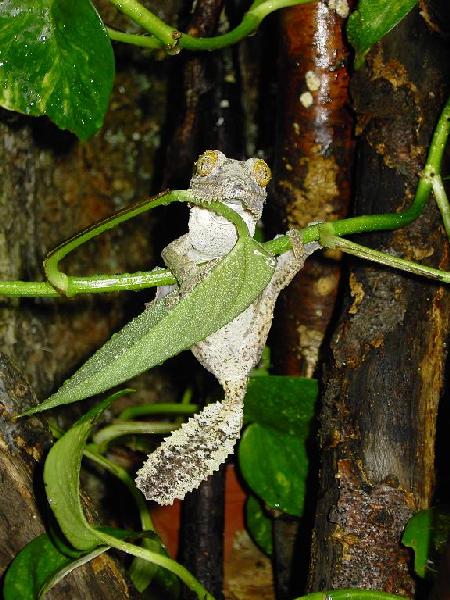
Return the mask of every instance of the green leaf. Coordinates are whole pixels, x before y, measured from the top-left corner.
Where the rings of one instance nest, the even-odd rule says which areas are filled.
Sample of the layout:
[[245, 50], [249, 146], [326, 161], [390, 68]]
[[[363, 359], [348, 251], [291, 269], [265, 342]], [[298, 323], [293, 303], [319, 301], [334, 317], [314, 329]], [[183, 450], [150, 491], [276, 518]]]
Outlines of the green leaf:
[[[169, 570], [158, 566], [153, 563], [141, 558], [136, 558], [133, 562], [128, 573], [134, 585], [141, 593], [147, 590], [145, 597], [169, 600], [175, 600], [179, 598], [181, 589], [180, 582], [177, 576]], [[154, 552], [157, 552], [168, 558], [168, 554], [159, 537], [157, 537], [153, 540], [143, 539], [142, 547]]]
[[417, 3], [418, 0], [360, 0], [358, 6], [358, 10], [352, 13], [348, 19], [347, 26], [348, 39], [355, 49], [355, 68], [358, 69], [363, 65], [365, 56], [372, 46], [398, 24], [410, 11]]
[[105, 551], [108, 546], [103, 546], [88, 554], [75, 558], [70, 558], [58, 550], [47, 534], [42, 534], [24, 547], [11, 564], [5, 576], [3, 591], [3, 600], [36, 600], [40, 598], [65, 576], [75, 568], [89, 561]]
[[241, 236], [231, 252], [216, 265], [209, 275], [181, 300], [172, 304], [167, 297], [159, 302], [150, 304], [150, 308], [129, 323], [100, 349], [53, 395], [42, 404], [24, 414], [29, 414], [61, 405], [71, 403], [105, 391], [143, 372], [188, 348], [217, 330], [237, 316], [256, 299], [271, 279], [274, 269], [273, 257], [257, 242], [248, 236]]
[[337, 590], [324, 590], [320, 592], [316, 592], [300, 597], [294, 600], [405, 600], [405, 596], [396, 595], [376, 590], [360, 589], [339, 589]]
[[450, 532], [450, 505], [440, 506], [418, 512], [410, 519], [407, 525], [402, 538], [402, 542], [405, 546], [413, 549], [415, 553], [415, 571], [418, 576], [422, 578], [433, 578], [436, 576], [441, 556], [444, 551]]
[[61, 128], [73, 132], [84, 142], [102, 126], [107, 109], [114, 78], [114, 56], [110, 41], [104, 25], [90, 0], [36, 0], [25, 2], [21, 0], [3, 0], [0, 10], [0, 105], [7, 109], [34, 116], [46, 115]]
[[299, 436], [305, 440], [309, 431], [311, 419], [314, 415], [315, 405], [318, 393], [318, 385], [317, 380], [283, 376], [260, 375], [250, 377], [244, 405], [244, 416], [245, 422], [256, 422], [271, 427], [288, 434]]
[[289, 514], [301, 517], [303, 513], [305, 491], [308, 468], [308, 460], [305, 445], [305, 441], [295, 436], [289, 435], [257, 423], [253, 423], [247, 427], [242, 437], [239, 447], [239, 462], [241, 471], [250, 488], [263, 500], [266, 505]]
[[99, 545], [99, 537], [95, 534], [95, 530], [88, 524], [84, 515], [79, 496], [79, 473], [85, 444], [93, 425], [106, 408], [116, 399], [129, 390], [123, 390], [106, 399], [75, 423], [53, 446], [49, 452], [44, 467], [44, 480], [48, 502], [54, 514], [62, 532], [73, 547], [79, 550], [87, 551]]
[[272, 553], [272, 534], [273, 526], [272, 519], [268, 516], [261, 503], [254, 495], [250, 495], [246, 502], [245, 510], [247, 530], [254, 541], [264, 552], [270, 556]]

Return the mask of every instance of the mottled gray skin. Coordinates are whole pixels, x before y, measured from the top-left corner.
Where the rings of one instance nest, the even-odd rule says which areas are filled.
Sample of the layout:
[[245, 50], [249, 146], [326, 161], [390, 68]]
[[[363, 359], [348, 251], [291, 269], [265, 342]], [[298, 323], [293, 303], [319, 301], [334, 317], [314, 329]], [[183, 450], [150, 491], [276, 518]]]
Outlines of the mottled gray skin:
[[[216, 470], [233, 450], [242, 426], [243, 403], [250, 371], [258, 363], [271, 325], [275, 302], [280, 292], [302, 267], [306, 257], [319, 246], [314, 245], [305, 250], [298, 234], [291, 232], [293, 249], [277, 258], [275, 272], [268, 286], [257, 300], [230, 323], [190, 349], [203, 366], [215, 375], [225, 392], [225, 400], [208, 406], [171, 435], [148, 459], [137, 475], [136, 483], [147, 498], [162, 504], [171, 504], [175, 498], [182, 498]], [[266, 195], [265, 186], [271, 176], [267, 166], [268, 177], [255, 177], [255, 167], [264, 173], [265, 162], [255, 159], [240, 161], [226, 158], [220, 151], [208, 151], [199, 158], [190, 186], [196, 197], [207, 201], [220, 200], [241, 215], [253, 236], [255, 226], [261, 215]], [[212, 266], [232, 249], [237, 239], [234, 225], [219, 215], [200, 207], [191, 207], [188, 233], [170, 244], [162, 252], [163, 261], [180, 282], [180, 293], [185, 294], [202, 280]], [[170, 291], [173, 287], [158, 291], [156, 301]], [[197, 264], [210, 263], [206, 268]]]

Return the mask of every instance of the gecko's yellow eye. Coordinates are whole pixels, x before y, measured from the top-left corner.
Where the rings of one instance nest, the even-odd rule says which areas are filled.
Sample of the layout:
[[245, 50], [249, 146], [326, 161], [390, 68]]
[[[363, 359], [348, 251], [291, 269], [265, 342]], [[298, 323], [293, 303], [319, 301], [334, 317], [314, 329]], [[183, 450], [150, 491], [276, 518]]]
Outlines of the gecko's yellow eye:
[[264, 187], [268, 184], [272, 177], [270, 168], [264, 160], [260, 159], [255, 162], [254, 167], [254, 177], [256, 182], [260, 187]]
[[211, 150], [207, 150], [200, 156], [195, 164], [195, 170], [196, 174], [202, 177], [206, 176], [212, 172], [217, 162], [218, 158], [217, 153]]

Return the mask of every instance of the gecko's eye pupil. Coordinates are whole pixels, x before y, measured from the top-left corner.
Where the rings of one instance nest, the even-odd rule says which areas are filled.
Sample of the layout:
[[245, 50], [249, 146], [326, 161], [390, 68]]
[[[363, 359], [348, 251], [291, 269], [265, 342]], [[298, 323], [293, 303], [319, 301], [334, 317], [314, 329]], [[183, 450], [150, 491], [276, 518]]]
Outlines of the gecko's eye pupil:
[[212, 172], [218, 160], [218, 156], [215, 152], [211, 150], [207, 150], [199, 157], [195, 165], [196, 174], [202, 177], [206, 176]]
[[272, 177], [270, 168], [264, 160], [260, 159], [255, 162], [254, 167], [254, 177], [256, 182], [260, 187], [264, 187], [268, 184]]

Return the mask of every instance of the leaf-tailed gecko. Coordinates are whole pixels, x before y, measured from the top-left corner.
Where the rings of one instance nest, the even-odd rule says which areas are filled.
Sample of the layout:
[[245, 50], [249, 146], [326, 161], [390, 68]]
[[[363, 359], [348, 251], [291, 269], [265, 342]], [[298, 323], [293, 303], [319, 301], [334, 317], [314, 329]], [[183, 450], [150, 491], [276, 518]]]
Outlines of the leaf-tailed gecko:
[[[224, 400], [207, 406], [167, 438], [156, 451], [152, 453], [137, 474], [136, 483], [147, 499], [163, 504], [172, 504], [175, 498], [183, 498], [218, 468], [232, 451], [240, 433], [243, 417], [243, 403], [250, 371], [258, 363], [270, 329], [275, 302], [281, 290], [288, 285], [294, 276], [302, 267], [307, 256], [319, 247], [316, 243], [303, 246], [300, 235], [295, 230], [289, 233], [293, 248], [276, 259], [275, 271], [269, 284], [257, 300], [232, 321], [190, 349], [202, 365], [215, 375], [225, 392]], [[190, 189], [195, 196], [206, 201], [219, 200], [237, 212], [245, 222], [252, 237], [266, 198], [266, 187], [271, 178], [271, 172], [264, 160], [253, 158], [243, 161], [228, 158], [218, 150], [207, 150], [196, 161]], [[189, 232], [168, 245], [162, 252], [164, 262], [178, 280], [180, 293], [187, 294], [218, 261], [230, 251], [238, 239], [235, 226], [223, 217], [205, 208], [194, 206], [190, 209]], [[158, 290], [155, 301], [172, 291], [173, 287]]]

